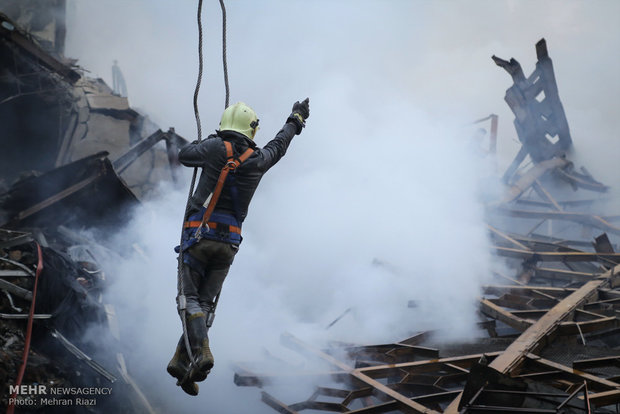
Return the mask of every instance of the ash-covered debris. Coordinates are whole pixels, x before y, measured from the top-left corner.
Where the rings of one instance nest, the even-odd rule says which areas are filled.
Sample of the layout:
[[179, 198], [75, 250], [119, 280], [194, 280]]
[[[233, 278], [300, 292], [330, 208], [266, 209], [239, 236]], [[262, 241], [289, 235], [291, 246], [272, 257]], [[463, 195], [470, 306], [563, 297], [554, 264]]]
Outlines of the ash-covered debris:
[[[143, 198], [148, 198], [162, 181], [176, 180], [177, 148], [188, 142], [171, 129], [164, 133], [145, 115], [131, 108], [119, 67], [115, 64], [115, 91], [101, 79], [88, 78], [74, 60], [64, 56], [65, 24], [65, 1], [49, 0], [5, 1], [0, 4], [0, 122], [3, 127], [3, 150], [0, 158], [0, 383], [8, 385], [0, 389], [0, 410], [16, 407], [18, 412], [141, 413], [155, 412], [148, 398], [131, 376], [131, 361], [126, 361], [115, 310], [106, 298], [106, 289], [116, 275], [105, 272], [105, 264], [120, 261], [123, 251], [113, 251], [103, 245], [116, 228], [123, 225]], [[97, 237], [84, 237], [83, 229]]]
[[[62, 54], [61, 40], [29, 33], [17, 23], [29, 15], [32, 22], [39, 14], [45, 22], [52, 7], [57, 20], [64, 19], [64, 2], [46, 1], [32, 2], [15, 2], [0, 8], [0, 117], [3, 127], [3, 152], [0, 167], [0, 189], [10, 187], [24, 171], [44, 172], [104, 151], [115, 161], [127, 153], [129, 149], [142, 143], [141, 154], [123, 169], [121, 176], [131, 190], [140, 197], [146, 197], [163, 180], [171, 180], [174, 168], [178, 165], [174, 151], [169, 151], [171, 143], [186, 143], [184, 139], [175, 134], [173, 138], [165, 137], [166, 146], [156, 140], [145, 149], [143, 141], [157, 132], [158, 128], [148, 117], [131, 108], [127, 97], [117, 94], [101, 79], [93, 79], [83, 75], [83, 71], [73, 60], [65, 58]], [[13, 21], [10, 16], [17, 16], [21, 20]], [[34, 3], [42, 7], [34, 7]]]
[[[19, 385], [17, 378], [22, 366], [25, 346], [31, 347], [20, 384], [45, 386], [45, 393], [16, 392], [7, 386], [0, 391], [0, 399], [5, 408], [12, 404], [19, 408], [19, 412], [53, 412], [72, 405], [72, 410], [61, 412], [151, 412], [152, 408], [130, 376], [126, 368], [113, 307], [107, 303], [104, 294], [108, 278], [96, 258], [103, 251], [113, 254], [101, 246], [79, 244], [80, 240], [68, 228], [60, 227], [58, 231], [17, 232], [4, 229], [0, 231], [0, 334], [3, 339], [1, 350], [0, 378], [4, 384]], [[32, 319], [32, 330], [28, 329], [29, 319]], [[53, 398], [59, 399], [56, 403], [48, 403]]]
[[20, 228], [26, 226], [42, 226], [50, 228], [60, 225], [77, 225], [83, 223], [100, 226], [118, 224], [125, 218], [130, 208], [138, 204], [137, 198], [115, 172], [105, 153], [99, 153], [41, 174], [34, 174], [22, 178], [10, 187], [4, 194], [0, 194], [0, 226], [10, 228]]
[[[245, 362], [236, 367], [235, 385], [262, 387], [261, 400], [277, 412], [288, 413], [313, 411], [369, 413], [442, 413], [518, 412], [607, 413], [616, 412], [620, 397], [618, 363], [620, 344], [618, 313], [620, 309], [620, 262], [618, 213], [606, 210], [608, 203], [607, 186], [594, 179], [584, 167], [577, 169], [570, 160], [573, 140], [561, 102], [544, 38], [536, 44], [538, 62], [533, 73], [527, 78], [517, 60], [492, 59], [512, 76], [514, 83], [506, 92], [506, 100], [516, 117], [514, 123], [522, 148], [502, 177], [495, 177], [495, 183], [504, 182], [503, 193], [483, 194], [490, 247], [502, 260], [502, 270], [496, 269], [491, 284], [483, 286], [479, 303], [479, 339], [464, 343], [446, 343], [432, 332], [421, 332], [406, 339], [384, 344], [352, 344], [332, 343], [324, 350], [288, 334], [282, 336], [282, 345], [306, 356], [308, 362], [301, 370], [298, 364], [281, 360], [266, 367]], [[298, 382], [321, 384], [304, 399], [291, 400], [277, 394], [289, 384]], [[477, 122], [492, 121], [489, 150], [477, 151], [479, 155], [494, 156], [498, 117], [492, 115]], [[404, 277], [403, 271], [378, 258], [372, 263]], [[348, 309], [327, 328], [347, 319]], [[481, 137], [475, 136], [477, 146], [482, 148]], [[448, 248], [445, 260], [451, 260]]]

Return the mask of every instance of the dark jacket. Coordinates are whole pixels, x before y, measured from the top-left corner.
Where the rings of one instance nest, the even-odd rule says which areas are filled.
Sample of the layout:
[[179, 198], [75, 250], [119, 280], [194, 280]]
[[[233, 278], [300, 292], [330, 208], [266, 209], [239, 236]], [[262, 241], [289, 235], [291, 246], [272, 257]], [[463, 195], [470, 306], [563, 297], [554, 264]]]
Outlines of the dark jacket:
[[[249, 147], [254, 149], [253, 154], [240, 166], [236, 170], [234, 174], [238, 194], [237, 198], [241, 224], [247, 215], [248, 207], [255, 191], [264, 173], [275, 164], [284, 156], [289, 145], [297, 130], [296, 126], [292, 123], [286, 123], [273, 139], [262, 148], [258, 148], [253, 141], [241, 134], [233, 131], [220, 131], [199, 142], [195, 141], [182, 148], [179, 153], [179, 161], [184, 165], [190, 167], [201, 167], [202, 171], [195, 191], [190, 200], [189, 210], [185, 213], [187, 217], [198, 212], [209, 194], [213, 191], [222, 168], [226, 162], [226, 150], [222, 139], [231, 142], [235, 156], [239, 156]], [[235, 215], [235, 210], [228, 185], [231, 180], [227, 180], [215, 209], [213, 213], [221, 213]]]

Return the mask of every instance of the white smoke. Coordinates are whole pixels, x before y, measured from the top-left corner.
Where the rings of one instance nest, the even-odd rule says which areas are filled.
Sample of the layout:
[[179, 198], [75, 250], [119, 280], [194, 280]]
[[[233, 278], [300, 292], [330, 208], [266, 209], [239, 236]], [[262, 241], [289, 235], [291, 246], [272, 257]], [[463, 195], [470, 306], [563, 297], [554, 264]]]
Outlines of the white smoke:
[[[145, 206], [122, 238], [136, 240], [145, 253], [121, 265], [112, 291], [140, 363], [130, 368], [154, 390], [161, 391], [161, 405], [208, 406], [211, 412], [239, 413], [262, 410], [256, 390], [234, 387], [230, 362], [263, 359], [263, 348], [279, 355], [278, 336], [286, 330], [318, 345], [330, 339], [365, 342], [397, 341], [416, 331], [441, 327], [452, 339], [470, 336], [475, 320], [475, 297], [491, 266], [481, 209], [477, 199], [477, 160], [467, 153], [467, 138], [455, 127], [494, 112], [500, 114], [500, 172], [516, 151], [513, 117], [502, 98], [511, 78], [491, 61], [490, 55], [520, 60], [527, 75], [534, 68], [536, 41], [545, 36], [556, 70], [560, 93], [576, 143], [584, 136], [592, 139], [591, 158], [610, 156], [603, 150], [618, 129], [617, 108], [619, 60], [613, 52], [620, 43], [617, 2], [438, 2], [238, 2], [228, 4], [229, 63], [233, 102], [241, 99], [255, 108], [262, 123], [256, 142], [263, 146], [280, 127], [295, 100], [310, 96], [311, 114], [306, 131], [295, 138], [285, 158], [266, 175], [252, 203], [244, 229], [245, 240], [226, 281], [211, 336], [217, 365], [196, 399], [186, 396], [164, 371], [181, 331], [175, 307], [176, 263], [172, 247], [177, 244], [187, 185]], [[162, 127], [175, 126], [176, 131], [192, 141], [195, 129], [191, 102], [196, 72], [195, 2], [157, 2], [141, 0], [99, 2], [82, 0], [70, 3], [67, 52], [96, 74], [108, 80], [112, 61], [117, 58], [128, 84], [130, 102], [148, 112]], [[204, 130], [215, 130], [223, 104], [219, 8], [214, 2], [205, 2], [205, 76], [200, 103]], [[588, 163], [594, 175], [605, 181], [610, 171]], [[352, 311], [328, 331], [324, 327], [350, 307]], [[592, 61], [603, 71], [591, 77]], [[605, 45], [594, 51], [590, 44]]]

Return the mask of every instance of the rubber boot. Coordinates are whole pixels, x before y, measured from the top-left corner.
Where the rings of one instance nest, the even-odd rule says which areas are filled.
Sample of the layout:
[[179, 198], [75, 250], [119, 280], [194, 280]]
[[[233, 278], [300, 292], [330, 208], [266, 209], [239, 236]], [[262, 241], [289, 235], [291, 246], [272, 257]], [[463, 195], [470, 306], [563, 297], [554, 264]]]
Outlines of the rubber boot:
[[204, 313], [200, 312], [190, 316], [188, 319], [188, 333], [190, 337], [190, 342], [192, 346], [192, 352], [196, 362], [190, 368], [189, 378], [193, 381], [203, 381], [207, 376], [214, 364], [214, 359], [209, 346], [209, 342], [207, 334], [206, 319]]
[[[182, 334], [177, 346], [173, 357], [167, 367], [167, 372], [174, 377], [180, 382], [182, 381], [189, 367], [189, 358], [185, 349], [184, 339]], [[199, 389], [198, 385], [194, 382], [188, 379], [185, 383], [179, 384], [184, 391], [188, 394], [194, 396], [198, 395]]]
[[172, 376], [179, 380], [183, 378], [188, 368], [189, 364], [189, 359], [186, 352], [184, 342], [183, 336], [181, 336], [177, 345], [174, 355], [170, 361], [167, 367], [167, 372]]
[[199, 391], [199, 385], [192, 381], [186, 381], [185, 383], [181, 384], [180, 385], [183, 390], [183, 391], [192, 396], [194, 396], [198, 395]]

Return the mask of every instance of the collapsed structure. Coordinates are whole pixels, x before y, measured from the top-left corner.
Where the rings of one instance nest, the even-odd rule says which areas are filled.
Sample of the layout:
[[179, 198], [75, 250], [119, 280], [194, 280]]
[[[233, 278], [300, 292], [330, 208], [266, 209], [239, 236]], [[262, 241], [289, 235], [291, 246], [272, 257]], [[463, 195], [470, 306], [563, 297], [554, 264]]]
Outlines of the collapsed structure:
[[[489, 336], [470, 343], [437, 346], [431, 332], [421, 332], [393, 343], [369, 345], [339, 343], [322, 350], [285, 333], [282, 338], [282, 344], [307, 356], [317, 365], [311, 372], [300, 372], [289, 365], [287, 374], [262, 374], [241, 363], [237, 368], [234, 381], [237, 385], [262, 387], [297, 380], [322, 384], [306, 400], [292, 403], [282, 401], [266, 391], [262, 391], [262, 401], [279, 413], [318, 412], [367, 413], [512, 413], [616, 413], [616, 404], [620, 402], [620, 332], [617, 315], [620, 303], [620, 255], [608, 237], [620, 236], [620, 226], [613, 223], [619, 216], [608, 217], [591, 213], [605, 206], [599, 197], [581, 198], [583, 193], [598, 194], [607, 192], [607, 187], [594, 179], [583, 166], [578, 172], [567, 156], [572, 144], [569, 127], [559, 96], [552, 65], [544, 39], [535, 44], [538, 61], [532, 74], [526, 78], [517, 60], [506, 61], [493, 56], [493, 60], [513, 77], [514, 85], [507, 90], [505, 99], [516, 117], [514, 123], [522, 148], [503, 176], [507, 191], [501, 199], [488, 203], [486, 213], [492, 250], [505, 259], [511, 274], [495, 273], [495, 284], [483, 286], [479, 306], [480, 326]], [[492, 122], [491, 153], [494, 149], [497, 116], [489, 116]]]
[[[116, 261], [124, 253], [103, 247], [104, 234], [128, 220], [132, 210], [163, 181], [176, 180], [177, 148], [187, 142], [171, 129], [166, 132], [160, 130], [144, 115], [130, 107], [119, 68], [114, 68], [116, 90], [107, 86], [103, 80], [87, 78], [75, 61], [64, 56], [65, 2], [52, 0], [6, 1], [0, 14], [0, 117], [3, 127], [2, 139], [3, 147], [0, 175], [0, 382], [14, 386], [35, 384], [43, 389], [68, 390], [96, 387], [110, 391], [97, 398], [96, 407], [74, 403], [86, 395], [54, 394], [62, 403], [46, 404], [41, 395], [19, 393], [18, 388], [4, 387], [0, 389], [0, 408], [22, 412], [156, 412], [151, 403], [133, 379], [127, 366], [115, 310], [105, 297], [106, 288], [115, 276], [104, 271], [105, 263]], [[97, 239], [83, 237], [83, 228], [97, 235]]]
[[[483, 287], [479, 325], [489, 336], [469, 344], [437, 345], [431, 332], [422, 332], [386, 345], [334, 344], [330, 349], [320, 349], [285, 333], [283, 343], [319, 362], [313, 372], [298, 372], [291, 368], [289, 376], [264, 374], [240, 365], [236, 370], [236, 385], [265, 387], [283, 380], [310, 378], [323, 385], [303, 402], [284, 402], [264, 391], [261, 400], [280, 413], [317, 411], [359, 413], [439, 412], [454, 413], [505, 412], [550, 413], [616, 412], [610, 407], [620, 401], [619, 331], [616, 314], [620, 301], [620, 255], [611, 240], [620, 234], [615, 218], [591, 213], [603, 207], [598, 197], [581, 198], [581, 194], [603, 194], [608, 188], [594, 179], [585, 168], [576, 169], [567, 156], [572, 140], [544, 40], [536, 45], [538, 61], [535, 71], [527, 78], [517, 61], [492, 58], [513, 77], [514, 84], [506, 93], [506, 101], [515, 115], [515, 127], [522, 147], [502, 178], [508, 189], [503, 198], [487, 205], [488, 228], [493, 250], [509, 264], [512, 274], [495, 274], [495, 284]], [[87, 78], [73, 60], [64, 57], [64, 1], [54, 0], [7, 1], [5, 10], [0, 10], [0, 117], [3, 123], [3, 152], [0, 173], [0, 383], [15, 384], [25, 349], [29, 359], [22, 382], [50, 386], [114, 386], [114, 399], [102, 399], [96, 408], [83, 408], [89, 412], [152, 412], [156, 410], [127, 370], [114, 310], [105, 300], [105, 286], [114, 275], [106, 275], [101, 264], [119, 254], [76, 232], [81, 228], [104, 229], [118, 224], [162, 180], [175, 179], [176, 148], [187, 142], [171, 129], [163, 133], [142, 114], [130, 107], [120, 69], [115, 64], [113, 89], [100, 79]], [[90, 339], [92, 330], [110, 346], [104, 352]], [[0, 389], [2, 406], [9, 405], [9, 388]], [[33, 404], [26, 412], [41, 412], [49, 407]], [[497, 131], [497, 116], [492, 116], [492, 137]], [[36, 301], [35, 314], [25, 311]]]

